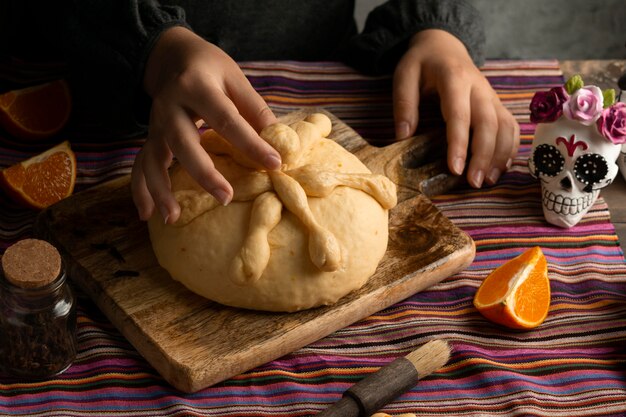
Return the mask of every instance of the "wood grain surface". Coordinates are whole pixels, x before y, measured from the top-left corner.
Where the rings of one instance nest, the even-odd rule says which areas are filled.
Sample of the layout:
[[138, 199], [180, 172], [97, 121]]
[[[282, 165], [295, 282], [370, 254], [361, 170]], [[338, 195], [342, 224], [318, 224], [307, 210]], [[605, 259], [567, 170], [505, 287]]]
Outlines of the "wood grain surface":
[[[388, 148], [373, 148], [338, 119], [331, 115], [333, 122], [331, 137], [359, 156], [377, 171], [385, 173], [400, 186], [401, 201], [390, 213], [390, 229], [388, 249], [377, 270], [365, 286], [341, 299], [337, 304], [294, 313], [272, 313], [239, 309], [217, 304], [194, 294], [173, 279], [159, 266], [151, 248], [146, 225], [138, 220], [130, 195], [129, 178], [123, 177], [72, 196], [42, 212], [35, 227], [37, 235], [51, 241], [62, 251], [71, 279], [89, 295], [117, 328], [170, 384], [184, 392], [195, 392], [280, 357], [406, 298], [465, 268], [473, 260], [475, 249], [473, 241], [441, 214], [419, 190], [433, 178], [425, 172], [433, 172], [433, 167], [419, 162], [419, 156], [440, 137], [419, 137]], [[432, 183], [444, 188], [447, 180], [445, 175]], [[301, 113], [286, 117], [302, 117]]]

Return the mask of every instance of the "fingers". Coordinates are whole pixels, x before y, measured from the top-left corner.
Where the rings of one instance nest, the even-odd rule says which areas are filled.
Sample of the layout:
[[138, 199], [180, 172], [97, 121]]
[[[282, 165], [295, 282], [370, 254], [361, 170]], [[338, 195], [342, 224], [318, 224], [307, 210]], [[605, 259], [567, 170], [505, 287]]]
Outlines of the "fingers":
[[[442, 113], [446, 122], [448, 143], [448, 164], [452, 174], [461, 175], [467, 163], [467, 181], [473, 188], [480, 188], [485, 183], [491, 185], [495, 184], [499, 178], [510, 166], [519, 146], [519, 126], [512, 115], [502, 104], [486, 80], [478, 80], [473, 83], [465, 81], [460, 77], [438, 85], [441, 100]], [[468, 158], [468, 148], [472, 152]]]
[[448, 147], [448, 165], [451, 172], [456, 175], [462, 175], [465, 168], [469, 139], [469, 134], [471, 117], [470, 100], [471, 88], [458, 77], [444, 78], [437, 86], [439, 91], [442, 115], [446, 123], [446, 128]]
[[[271, 170], [279, 169], [282, 164], [280, 154], [265, 141], [259, 135], [250, 123], [240, 114], [239, 109], [234, 101], [212, 85], [206, 85], [202, 94], [197, 94], [194, 99], [189, 105], [204, 119], [208, 126], [212, 128], [229, 141], [245, 155], [250, 159], [258, 163], [259, 167]], [[272, 120], [273, 114], [266, 112], [267, 105], [262, 106], [254, 102], [251, 104], [237, 103], [247, 111], [254, 114], [254, 123], [259, 126]]]
[[269, 124], [276, 122], [276, 118], [263, 99], [254, 89], [236, 63], [216, 46], [206, 42], [188, 31], [169, 31], [172, 35], [163, 45], [162, 57], [172, 55], [176, 58], [164, 61], [155, 58], [151, 60], [162, 65], [153, 65], [154, 73], [146, 82], [146, 89], [153, 97], [148, 138], [133, 167], [132, 178], [133, 198], [141, 219], [148, 219], [157, 208], [166, 223], [174, 223], [180, 215], [180, 208], [171, 191], [168, 168], [174, 156], [195, 181], [223, 204], [230, 202], [233, 194], [232, 187], [216, 168], [208, 153], [200, 146], [198, 128], [194, 122], [199, 118], [227, 139], [246, 156], [261, 168], [273, 170], [281, 167], [281, 155], [256, 133]]
[[403, 137], [407, 131], [404, 122], [408, 124], [410, 134], [414, 133], [418, 120], [418, 100], [426, 93], [435, 92], [439, 95], [442, 114], [446, 123], [448, 150], [447, 160], [450, 172], [461, 176], [467, 166], [467, 178], [470, 185], [479, 189], [484, 183], [493, 184], [510, 165], [519, 145], [519, 127], [513, 116], [503, 105], [488, 81], [472, 61], [467, 50], [461, 41], [448, 32], [434, 29], [417, 32], [411, 39], [408, 49], [398, 63], [394, 75], [394, 117], [396, 136]]
[[483, 89], [478, 91], [473, 91], [470, 98], [470, 103], [472, 111], [471, 120], [473, 131], [471, 142], [471, 158], [468, 166], [467, 175], [468, 181], [472, 187], [479, 188], [483, 185], [486, 175], [491, 172], [491, 165], [494, 158], [494, 154], [496, 147], [496, 137], [498, 133], [498, 123], [495, 111], [491, 102], [491, 96], [485, 93]]
[[[133, 199], [142, 220], [148, 219], [157, 207], [165, 223], [175, 223], [180, 215], [180, 207], [171, 191], [168, 169], [174, 155], [193, 179], [225, 206], [232, 200], [233, 192], [232, 187], [215, 166], [209, 155], [200, 144], [197, 126], [185, 108], [171, 104], [166, 100], [154, 100], [148, 138], [133, 167], [132, 182]], [[221, 113], [213, 112], [202, 115], [203, 119], [212, 126], [225, 137], [231, 138], [233, 143], [254, 160], [261, 161], [259, 165], [269, 169], [277, 169], [281, 166], [280, 156], [272, 147], [260, 138], [256, 132], [237, 111], [232, 102], [228, 98], [207, 94], [213, 99], [208, 103], [214, 108], [223, 109]]]
[[170, 190], [170, 183], [167, 168], [172, 159], [169, 149], [157, 140], [148, 140], [137, 156], [133, 165], [131, 176], [131, 187], [133, 200], [141, 220], [146, 220], [151, 217], [156, 205], [165, 223], [176, 222], [180, 209]]
[[137, 155], [134, 162], [131, 173], [131, 188], [133, 201], [138, 211], [139, 218], [144, 221], [148, 219], [152, 216], [154, 209], [154, 202], [146, 184], [142, 166], [143, 156], [142, 150]]
[[[184, 110], [180, 108], [174, 108], [168, 113], [172, 116], [170, 125], [171, 133], [166, 133], [166, 139], [168, 147], [192, 178], [202, 187], [217, 199], [221, 204], [226, 205], [232, 200], [233, 191], [230, 184], [216, 168], [208, 153], [201, 146], [199, 140], [199, 134], [194, 123], [191, 123]], [[151, 189], [151, 194], [160, 196], [170, 191], [164, 188], [165, 182], [161, 176], [157, 189]], [[152, 174], [155, 178], [159, 178], [160, 174], [154, 170], [159, 169], [155, 162], [154, 166], [146, 166], [146, 175]], [[163, 200], [168, 201], [169, 196], [165, 196]], [[148, 183], [150, 189], [150, 180]]]
[[512, 165], [512, 161], [516, 154], [519, 147], [520, 138], [519, 137], [519, 125], [516, 121], [511, 113], [496, 99], [494, 105], [498, 126], [495, 142], [495, 147], [490, 170], [486, 177], [486, 183], [492, 185], [496, 183], [502, 173], [509, 169]]
[[226, 92], [239, 111], [242, 116], [252, 127], [257, 132], [259, 132], [268, 125], [276, 123], [277, 119], [265, 101], [254, 89], [243, 73], [239, 72], [238, 76], [228, 80], [226, 86]]
[[419, 104], [420, 96], [419, 85], [420, 75], [419, 66], [412, 66], [405, 68], [399, 67], [404, 64], [401, 62], [393, 77], [393, 107], [395, 131], [396, 139], [404, 139], [414, 134], [418, 124]]
[[182, 84], [187, 107], [191, 109], [201, 116], [208, 125], [229, 141], [249, 158], [253, 161], [258, 162], [260, 167], [272, 170], [280, 168], [281, 162], [280, 154], [259, 136], [258, 132], [268, 125], [277, 122], [276, 118], [261, 96], [257, 93], [239, 67], [225, 52], [213, 45], [208, 43], [203, 45], [212, 57], [212, 73], [208, 74], [203, 71], [198, 74], [192, 72], [192, 77]]
[[157, 141], [147, 142], [153, 146], [144, 147], [144, 154], [142, 160], [141, 169], [143, 174], [146, 187], [152, 199], [154, 204], [161, 214], [165, 223], [176, 221], [180, 212], [180, 208], [170, 189], [170, 182], [167, 170], [171, 159], [171, 154], [165, 145]]
[[222, 204], [226, 205], [231, 201], [233, 193], [232, 187], [215, 167], [209, 155], [200, 145], [197, 127], [185, 109], [159, 100], [153, 103], [148, 139], [138, 156], [133, 167], [132, 182], [133, 199], [142, 220], [149, 218], [156, 205], [165, 223], [175, 223], [180, 215], [180, 207], [172, 192], [168, 170], [174, 154], [193, 179], [211, 194]]

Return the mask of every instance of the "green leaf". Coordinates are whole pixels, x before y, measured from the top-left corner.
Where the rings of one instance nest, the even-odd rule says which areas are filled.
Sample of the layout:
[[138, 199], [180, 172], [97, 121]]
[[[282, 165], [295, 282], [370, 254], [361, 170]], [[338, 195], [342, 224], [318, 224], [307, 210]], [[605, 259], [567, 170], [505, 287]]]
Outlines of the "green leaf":
[[616, 99], [616, 94], [614, 89], [608, 89], [603, 91], [603, 100], [604, 98], [603, 104], [603, 108], [607, 108], [614, 104]]
[[584, 83], [581, 76], [577, 74], [573, 76], [566, 82], [564, 87], [570, 96], [572, 94], [576, 91], [584, 86]]

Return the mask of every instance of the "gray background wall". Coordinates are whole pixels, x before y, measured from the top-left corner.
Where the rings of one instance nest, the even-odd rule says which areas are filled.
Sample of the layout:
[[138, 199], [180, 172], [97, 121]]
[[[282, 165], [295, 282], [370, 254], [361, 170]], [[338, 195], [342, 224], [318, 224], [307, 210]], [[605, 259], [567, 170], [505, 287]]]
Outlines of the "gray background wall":
[[[626, 0], [468, 0], [483, 13], [487, 38], [487, 57], [497, 59], [546, 58], [569, 59], [626, 59]], [[357, 21], [361, 28], [368, 12], [384, 0], [356, 0], [356, 12]]]

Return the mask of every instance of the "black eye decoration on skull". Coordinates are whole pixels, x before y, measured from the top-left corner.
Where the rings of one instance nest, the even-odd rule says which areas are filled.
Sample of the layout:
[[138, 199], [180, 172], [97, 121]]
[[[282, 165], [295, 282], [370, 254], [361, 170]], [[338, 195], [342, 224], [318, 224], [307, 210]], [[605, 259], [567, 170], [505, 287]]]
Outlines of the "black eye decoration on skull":
[[554, 146], [546, 144], [541, 144], [536, 147], [533, 154], [533, 161], [536, 168], [536, 174], [542, 174], [553, 177], [559, 174], [563, 168], [565, 163], [565, 160], [560, 151]]
[[599, 154], [593, 153], [591, 154], [584, 154], [577, 158], [574, 167], [574, 172], [576, 177], [581, 183], [585, 184], [589, 187], [591, 187], [604, 179], [608, 173], [608, 165], [604, 157]]

